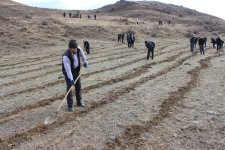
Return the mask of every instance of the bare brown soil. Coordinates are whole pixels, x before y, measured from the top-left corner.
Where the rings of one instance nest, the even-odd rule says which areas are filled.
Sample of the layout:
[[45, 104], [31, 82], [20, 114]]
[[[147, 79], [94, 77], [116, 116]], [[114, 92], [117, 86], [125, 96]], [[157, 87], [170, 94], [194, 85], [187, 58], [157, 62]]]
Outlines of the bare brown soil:
[[[172, 149], [224, 149], [225, 119], [224, 97], [225, 73], [224, 49], [217, 51], [213, 49], [208, 39], [219, 34], [224, 40], [225, 34], [223, 28], [224, 20], [203, 14], [187, 9], [154, 2], [145, 2], [122, 4], [118, 3], [99, 9], [97, 20], [88, 20], [84, 15], [97, 11], [82, 11], [84, 18], [62, 18], [62, 10], [54, 10], [29, 7], [8, 1], [1, 0], [0, 5], [0, 20], [1, 24], [0, 31], [1, 44], [0, 51], [0, 136], [0, 149], [76, 149], [80, 150], [97, 149], [127, 149], [131, 150]], [[91, 54], [87, 56], [89, 66], [81, 76], [82, 86], [82, 100], [87, 106], [83, 108], [75, 107], [75, 112], [68, 112], [65, 102], [56, 120], [52, 125], [45, 125], [44, 120], [57, 109], [66, 93], [64, 77], [61, 72], [61, 54], [66, 50], [68, 42], [71, 38], [76, 38], [81, 48], [83, 40], [88, 40], [91, 45]], [[200, 55], [198, 46], [194, 54], [190, 53], [189, 34], [198, 30], [197, 36], [208, 36], [206, 55]], [[133, 48], [127, 48], [127, 44], [117, 43], [117, 34], [129, 30], [134, 32], [137, 40]], [[154, 60], [146, 60], [146, 49], [143, 42], [147, 39], [152, 39], [156, 44]], [[165, 22], [168, 17], [173, 17], [177, 20], [171, 25], [165, 24], [159, 28], [157, 20], [160, 16]], [[212, 28], [216, 23], [203, 22], [209, 17], [218, 21], [218, 28]], [[137, 12], [141, 12], [139, 25], [135, 23]], [[202, 18], [203, 23], [195, 23]], [[150, 13], [153, 17], [145, 16]], [[130, 11], [131, 7], [136, 13]], [[179, 17], [181, 12], [184, 17]], [[204, 28], [206, 23], [208, 28]]]

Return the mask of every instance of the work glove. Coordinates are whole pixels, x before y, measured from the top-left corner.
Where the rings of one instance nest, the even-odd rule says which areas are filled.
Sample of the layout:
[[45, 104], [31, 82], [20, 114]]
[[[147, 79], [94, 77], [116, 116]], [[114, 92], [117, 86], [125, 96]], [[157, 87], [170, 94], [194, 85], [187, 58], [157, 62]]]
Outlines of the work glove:
[[83, 66], [86, 68], [87, 68], [88, 64], [85, 62]]
[[71, 80], [70, 83], [71, 86], [75, 86], [74, 80]]

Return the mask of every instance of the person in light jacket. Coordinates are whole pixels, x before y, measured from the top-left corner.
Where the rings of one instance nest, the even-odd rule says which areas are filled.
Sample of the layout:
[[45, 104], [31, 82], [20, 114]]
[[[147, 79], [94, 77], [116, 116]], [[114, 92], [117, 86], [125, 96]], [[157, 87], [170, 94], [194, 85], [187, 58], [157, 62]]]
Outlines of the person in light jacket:
[[[81, 47], [77, 44], [76, 40], [70, 40], [69, 45], [68, 43], [68, 48], [64, 53], [62, 57], [62, 71], [65, 77], [66, 84], [67, 88], [66, 87], [67, 91], [72, 87], [70, 86], [75, 86], [75, 90], [76, 96], [77, 106], [84, 106], [81, 102], [81, 82], [80, 77], [75, 84], [75, 81], [79, 75], [81, 66], [81, 62], [80, 60], [81, 58], [84, 67], [87, 68], [88, 64], [86, 58], [86, 57]], [[72, 92], [70, 91], [67, 97], [67, 103], [69, 112], [70, 111], [74, 111], [73, 103]]]

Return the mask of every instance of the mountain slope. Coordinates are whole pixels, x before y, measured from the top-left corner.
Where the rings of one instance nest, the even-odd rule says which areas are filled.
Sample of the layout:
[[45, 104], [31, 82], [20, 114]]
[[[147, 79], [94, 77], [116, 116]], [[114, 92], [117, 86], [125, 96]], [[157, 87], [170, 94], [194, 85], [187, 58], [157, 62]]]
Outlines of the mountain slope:
[[180, 6], [178, 6], [170, 4], [166, 4], [159, 2], [152, 2], [140, 1], [136, 2], [125, 1], [121, 2], [118, 2], [114, 4], [108, 5], [98, 9], [98, 11], [104, 14], [110, 15], [113, 16], [122, 16], [130, 18], [137, 18], [145, 20], [156, 21], [162, 20], [162, 21], [167, 23], [170, 19], [173, 23], [179, 23], [198, 26], [198, 25], [204, 28], [210, 32], [215, 31], [225, 31], [225, 22], [224, 20], [214, 16], [201, 13], [195, 10], [190, 9]]

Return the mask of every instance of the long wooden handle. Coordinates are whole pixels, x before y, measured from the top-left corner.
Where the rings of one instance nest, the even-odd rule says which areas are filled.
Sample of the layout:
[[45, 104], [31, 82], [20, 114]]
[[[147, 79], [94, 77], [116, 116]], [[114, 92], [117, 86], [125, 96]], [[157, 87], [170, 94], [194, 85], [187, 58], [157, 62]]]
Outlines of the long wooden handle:
[[[65, 101], [70, 91], [72, 90], [73, 86], [74, 85], [72, 85], [66, 94], [63, 100], [59, 106], [57, 111], [59, 111], [61, 107]], [[75, 85], [77, 81], [81, 75], [83, 70], [81, 69], [83, 68], [81, 68], [79, 76], [77, 77], [74, 83]]]

